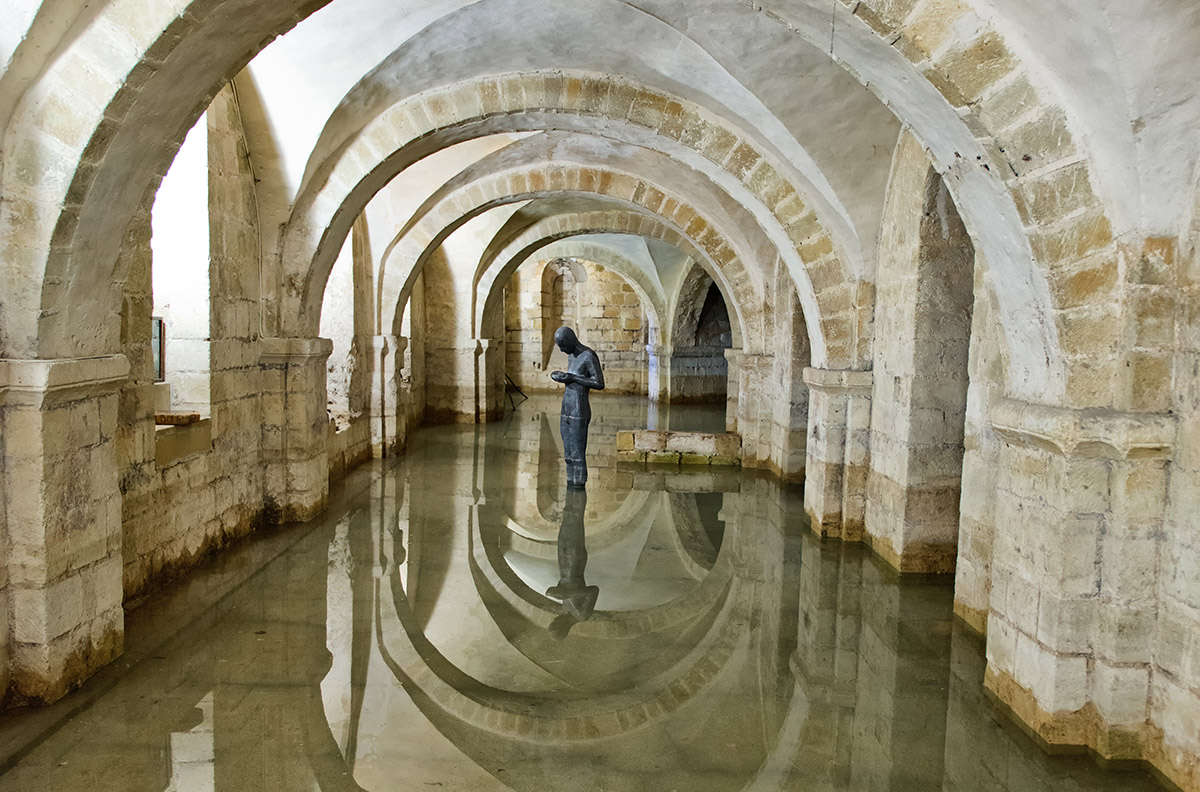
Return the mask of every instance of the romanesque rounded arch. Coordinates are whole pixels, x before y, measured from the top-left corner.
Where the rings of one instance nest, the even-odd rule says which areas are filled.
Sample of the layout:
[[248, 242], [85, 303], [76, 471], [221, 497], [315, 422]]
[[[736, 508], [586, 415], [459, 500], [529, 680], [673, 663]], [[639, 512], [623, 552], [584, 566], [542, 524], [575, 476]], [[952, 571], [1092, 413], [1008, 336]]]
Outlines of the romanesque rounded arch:
[[[969, 228], [993, 269], [1007, 335], [1019, 358], [1010, 378], [1017, 391], [1051, 398], [1066, 386], [1059, 331], [1070, 332], [1070, 325], [1054, 312], [1113, 287], [1115, 263], [1111, 225], [1093, 187], [1088, 163], [1074, 162], [1078, 188], [1068, 203], [1043, 200], [1052, 169], [1018, 182], [1022, 167], [1064, 163], [1078, 151], [1076, 138], [1050, 91], [1026, 70], [994, 25], [979, 22], [966, 4], [947, 9], [881, 1], [844, 2], [831, 14], [808, 3], [785, 7], [772, 2], [753, 6], [813, 43], [828, 47], [831, 20], [846, 44], [829, 48], [834, 59], [883, 98], [926, 144], [940, 168], [954, 172], [948, 181]], [[19, 241], [5, 243], [5, 260], [22, 263], [6, 276], [6, 293], [19, 295], [2, 306], [6, 355], [71, 355], [115, 349], [117, 340], [101, 328], [119, 301], [112, 288], [94, 288], [113, 281], [122, 230], [193, 120], [225, 76], [323, 2], [219, 0], [159, 4], [151, 13], [116, 0], [96, 11], [95, 22], [80, 29], [71, 49], [86, 63], [108, 62], [102, 74], [130, 75], [133, 79], [101, 81], [76, 111], [70, 135], [56, 132], [52, 102], [25, 101], [18, 105], [4, 145], [8, 152], [2, 192], [11, 199], [2, 210]], [[1002, 101], [999, 91], [985, 91], [1001, 79], [1017, 79], [1035, 103], [1036, 118], [1018, 128], [999, 129], [993, 119]], [[63, 58], [49, 66], [36, 83], [40, 95], [70, 94], [79, 60]], [[1032, 247], [1014, 212], [1038, 209]], [[136, 36], [123, 21], [128, 12], [140, 17]], [[34, 162], [61, 163], [53, 169], [30, 167]], [[986, 220], [1003, 229], [980, 234]], [[930, 25], [934, 13], [953, 16]]]
[[[715, 116], [640, 86], [620, 84], [593, 76], [553, 75], [558, 88], [547, 91], [545, 74], [511, 74], [437, 89], [396, 104], [370, 121], [328, 167], [317, 168], [308, 189], [299, 196], [283, 241], [283, 262], [297, 269], [285, 273], [285, 299], [294, 307], [285, 313], [307, 327], [319, 311], [319, 294], [335, 254], [351, 223], [373, 194], [411, 162], [446, 144], [481, 135], [536, 129], [571, 129], [590, 118], [604, 115], [596, 97], [627, 94], [629, 122], [659, 142], [687, 148], [729, 176], [728, 167], [736, 170], [739, 187], [750, 191], [757, 206], [771, 206], [764, 233], [788, 261], [802, 298], [808, 300], [806, 315], [822, 317], [822, 325], [812, 336], [825, 336], [824, 352], [846, 366], [855, 355], [854, 290], [828, 233], [797, 191], [770, 162], [770, 156]], [[688, 224], [697, 237], [714, 233], [704, 218], [692, 218]], [[823, 312], [816, 307], [823, 300], [831, 309]], [[538, 92], [524, 90], [527, 83], [538, 87]], [[762, 277], [751, 268], [749, 277]]]
[[701, 308], [709, 289], [714, 282], [707, 272], [701, 267], [693, 266], [688, 272], [671, 298], [670, 305], [670, 330], [668, 341], [672, 346], [678, 345], [690, 336], [694, 337]]
[[647, 273], [631, 260], [605, 245], [569, 237], [558, 241], [539, 251], [543, 255], [591, 261], [611, 271], [620, 277], [634, 290], [646, 311], [647, 318], [653, 333], [661, 333], [663, 318], [666, 314], [666, 301], [659, 284], [652, 280]]
[[[495, 207], [550, 196], [560, 199], [579, 197], [597, 199], [657, 215], [681, 231], [665, 241], [693, 237], [689, 245], [705, 254], [692, 253], [694, 258], [706, 260], [726, 273], [726, 284], [746, 307], [763, 303], [752, 268], [743, 263], [761, 256], [770, 244], [754, 227], [747, 228], [737, 216], [725, 220], [702, 215], [695, 205], [657, 185], [649, 184], [635, 172], [568, 163], [549, 166], [535, 162], [512, 170], [504, 169], [474, 181], [462, 181], [452, 190], [439, 191], [403, 226], [384, 252], [380, 268], [379, 324], [386, 327], [389, 312], [396, 311], [392, 324], [396, 327], [407, 298], [426, 260], [451, 233], [471, 219]], [[830, 317], [829, 326], [852, 321], [849, 315]], [[498, 249], [508, 242], [499, 234], [489, 249]], [[480, 262], [476, 281], [491, 259], [490, 255]], [[520, 230], [509, 225], [515, 235]], [[821, 335], [813, 342], [820, 344]]]
[[475, 288], [476, 303], [475, 326], [481, 338], [495, 332], [495, 325], [499, 310], [501, 286], [522, 262], [539, 250], [562, 239], [610, 233], [622, 233], [665, 241], [686, 253], [707, 270], [722, 292], [732, 311], [735, 344], [756, 347], [764, 342], [762, 328], [746, 319], [744, 305], [739, 304], [738, 299], [754, 299], [753, 293], [747, 294], [739, 283], [725, 281], [726, 274], [710, 259], [708, 255], [675, 229], [660, 220], [635, 213], [604, 211], [553, 216], [524, 227], [497, 249], [491, 249], [485, 253], [486, 262], [481, 264], [482, 273]]

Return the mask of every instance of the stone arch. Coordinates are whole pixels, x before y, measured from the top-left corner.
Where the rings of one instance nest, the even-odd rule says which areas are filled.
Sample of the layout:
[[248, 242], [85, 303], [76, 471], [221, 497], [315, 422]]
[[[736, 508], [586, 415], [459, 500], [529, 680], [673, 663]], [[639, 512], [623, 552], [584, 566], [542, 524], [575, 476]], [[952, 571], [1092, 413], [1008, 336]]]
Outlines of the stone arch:
[[958, 554], [965, 418], [967, 410], [976, 256], [971, 242], [943, 180], [915, 139], [905, 133], [897, 147], [889, 189], [876, 316], [880, 337], [874, 364], [865, 532], [874, 549], [901, 571], [953, 572]]
[[[552, 169], [532, 164], [527, 170], [503, 171], [427, 202], [408, 224], [403, 227], [384, 252], [381, 265], [379, 303], [381, 327], [388, 311], [398, 311], [391, 323], [396, 327], [412, 286], [429, 254], [459, 226], [496, 207], [552, 195], [558, 198], [584, 197], [605, 199], [606, 205], [620, 205], [655, 214], [684, 233], [675, 232], [665, 241], [680, 240], [676, 247], [688, 246], [697, 260], [704, 260], [725, 272], [726, 294], [736, 292], [738, 302], [745, 307], [760, 304], [752, 267], [744, 263], [762, 255], [767, 240], [743, 231], [736, 217], [723, 222], [700, 214], [694, 206], [646, 182], [633, 173], [578, 165]], [[850, 311], [843, 316], [831, 319], [830, 325], [851, 322]], [[482, 260], [476, 278], [480, 278], [486, 263]], [[395, 262], [414, 262], [401, 269]], [[481, 306], [474, 306], [477, 316]]]
[[499, 302], [497, 285], [502, 284], [516, 267], [536, 251], [561, 239], [609, 233], [622, 233], [662, 240], [683, 251], [702, 264], [722, 290], [728, 305], [734, 308], [734, 344], [762, 344], [761, 329], [746, 320], [743, 307], [736, 299], [745, 295], [736, 283], [726, 283], [724, 274], [707, 256], [676, 230], [657, 219], [628, 212], [608, 211], [554, 216], [542, 219], [525, 227], [497, 248], [485, 252], [486, 263], [481, 266], [482, 274], [477, 283], [475, 325], [481, 338], [494, 329]]
[[559, 297], [559, 290], [565, 291], [568, 281], [573, 288], [588, 281], [586, 269], [571, 258], [556, 258], [545, 264], [539, 280], [543, 297], [542, 359], [544, 367], [548, 365], [554, 349], [554, 334], [558, 326], [567, 325], [577, 329], [579, 321], [579, 305], [576, 293], [573, 308], [573, 316], [568, 316], [566, 300]]
[[[727, 396], [729, 368], [724, 350], [737, 346], [732, 342], [718, 346], [701, 343], [698, 336], [705, 310], [710, 307], [712, 290], [717, 285], [702, 267], [694, 264], [681, 281], [671, 303], [671, 332], [668, 341], [671, 368], [669, 398], [672, 403], [685, 402], [725, 401]], [[717, 294], [719, 299], [723, 298], [718, 287]], [[728, 311], [728, 302], [723, 307]]]
[[690, 346], [689, 341], [694, 339], [701, 309], [709, 288], [714, 282], [703, 268], [693, 264], [681, 282], [671, 301], [671, 317], [669, 343], [674, 344], [683, 343]]
[[[3, 194], [28, 201], [5, 210], [23, 241], [6, 245], [6, 260], [24, 262], [5, 291], [22, 296], [4, 305], [5, 354], [54, 356], [110, 350], [117, 344], [99, 329], [117, 301], [91, 278], [75, 277], [101, 260], [99, 282], [110, 282], [120, 235], [113, 230], [134, 214], [138, 200], [224, 75], [323, 3], [280, 0], [250, 5], [246, 0], [199, 0], [158, 5], [152, 13], [130, 11], [129, 2], [115, 2], [96, 12], [101, 23], [84, 26], [71, 49], [89, 64], [109, 63], [98, 73], [130, 75], [135, 79], [101, 79], [87, 106], [76, 107], [70, 134], [54, 133], [55, 102], [24, 101], [15, 115], [5, 149], [15, 153], [5, 170]], [[845, 1], [830, 17], [767, 5], [763, 11], [812, 42], [829, 42], [829, 19], [858, 46], [833, 47], [833, 57], [885, 100], [915, 129], [942, 169], [954, 164], [954, 140], [970, 141], [964, 160], [1017, 168], [1017, 162], [991, 155], [1012, 152], [1021, 160], [1060, 162], [1076, 142], [1061, 111], [1034, 82], [991, 24], [928, 24], [946, 10], [917, 4]], [[1048, 207], [1060, 223], [1040, 221], [1034, 242], [1051, 284], [1042, 269], [1028, 268], [1027, 240], [1008, 207], [1045, 204], [1045, 179], [997, 189], [994, 174], [949, 180], [959, 205], [970, 228], [977, 231], [988, 207], [1003, 204], [1008, 238], [987, 242], [983, 253], [1000, 271], [997, 280], [1005, 328], [1022, 355], [1013, 379], [1019, 393], [1060, 394], [1065, 375], [1054, 309], [1113, 287], [1112, 229], [1086, 178], [1067, 205]], [[1013, 73], [1042, 110], [1035, 121], [1010, 130], [995, 129], [994, 116], [1003, 103], [1002, 90], [981, 95], [999, 79]], [[40, 95], [70, 95], [80, 59], [63, 58], [47, 69], [37, 86]], [[918, 102], [911, 92], [933, 90], [940, 98], [932, 104]], [[34, 162], [85, 163], [52, 169], [28, 167]], [[123, 21], [130, 12], [139, 16], [138, 33]], [[117, 151], [140, 151], [140, 157], [107, 157]], [[966, 22], [971, 10], [964, 4], [953, 11]], [[86, 209], [104, 205], [103, 219]], [[933, 131], [954, 129], [955, 140]], [[1088, 173], [1087, 163], [1076, 163], [1076, 172]], [[164, 114], [162, 107], [193, 108]], [[1016, 316], [1032, 323], [1023, 332]], [[940, 35], [921, 36], [925, 25]], [[954, 115], [956, 105], [964, 112], [965, 122]], [[115, 36], [120, 54], [113, 60]], [[109, 200], [84, 200], [104, 194]]]
[[[832, 240], [815, 213], [771, 161], [771, 155], [704, 110], [642, 87], [586, 75], [516, 73], [435, 89], [396, 104], [364, 125], [360, 133], [325, 166], [310, 168], [309, 188], [301, 192], [284, 236], [283, 262], [297, 268], [284, 274], [286, 299], [294, 306], [287, 312], [305, 327], [311, 324], [331, 245], [348, 230], [350, 221], [384, 183], [417, 159], [450, 142], [486, 134], [537, 129], [569, 129], [590, 118], [606, 117], [608, 96], [621, 96], [622, 118], [654, 137], [697, 152], [711, 165], [732, 169], [740, 186], [750, 192], [759, 206], [770, 206], [765, 232], [788, 262], [810, 317], [823, 317], [810, 328], [815, 354], [847, 366], [857, 353], [853, 315], [854, 290]], [[703, 218], [692, 218], [697, 236], [713, 233]], [[830, 306], [825, 312], [816, 308], [822, 300]], [[307, 333], [299, 327], [287, 332]]]
[[653, 336], [662, 336], [663, 318], [666, 314], [666, 302], [661, 290], [661, 285], [647, 275], [636, 263], [602, 243], [590, 241], [586, 237], [580, 238], [566, 237], [540, 250], [543, 254], [574, 258], [580, 258], [598, 263], [624, 278], [638, 296], [646, 310]]

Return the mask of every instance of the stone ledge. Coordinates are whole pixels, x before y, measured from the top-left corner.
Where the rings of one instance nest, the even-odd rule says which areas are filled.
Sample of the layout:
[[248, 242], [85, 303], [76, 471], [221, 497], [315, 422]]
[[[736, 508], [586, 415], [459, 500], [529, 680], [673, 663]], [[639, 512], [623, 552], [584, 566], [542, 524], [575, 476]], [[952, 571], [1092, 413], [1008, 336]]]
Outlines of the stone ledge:
[[156, 462], [159, 468], [164, 468], [195, 455], [212, 451], [211, 419], [206, 418], [194, 423], [179, 425], [165, 425], [157, 428], [155, 434]]
[[130, 368], [125, 355], [115, 355], [59, 359], [0, 359], [0, 404], [39, 406], [50, 397], [55, 401], [65, 402], [112, 392], [127, 379]]
[[284, 337], [286, 338], [260, 338], [260, 362], [264, 365], [281, 365], [302, 364], [314, 359], [327, 359], [332, 352], [334, 343], [329, 339], [317, 338]]
[[616, 443], [618, 460], [625, 462], [637, 462], [658, 464], [716, 466], [741, 466], [742, 441], [740, 435], [733, 433], [721, 434], [646, 430], [638, 431], [618, 431]]
[[1005, 441], [1014, 445], [1037, 448], [1071, 458], [1160, 459], [1170, 456], [1175, 440], [1176, 422], [1175, 416], [1158, 413], [1137, 413], [1099, 408], [1075, 409], [1035, 404], [1009, 399], [1002, 399], [992, 406], [992, 429]]
[[870, 394], [873, 384], [873, 370], [835, 370], [806, 367], [803, 372], [803, 381], [813, 390], [830, 393]]

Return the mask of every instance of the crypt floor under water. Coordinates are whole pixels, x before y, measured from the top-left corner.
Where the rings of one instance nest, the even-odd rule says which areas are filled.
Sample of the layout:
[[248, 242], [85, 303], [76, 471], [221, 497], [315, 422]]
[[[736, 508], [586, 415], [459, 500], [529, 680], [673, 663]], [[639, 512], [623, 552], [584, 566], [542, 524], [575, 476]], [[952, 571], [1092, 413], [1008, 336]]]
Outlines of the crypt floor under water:
[[[1103, 770], [1085, 756], [1048, 756], [984, 696], [982, 643], [953, 620], [951, 581], [900, 580], [860, 546], [821, 541], [807, 531], [800, 490], [736, 469], [635, 470], [614, 463], [614, 432], [655, 422], [677, 428], [721, 430], [721, 411], [692, 407], [649, 416], [644, 400], [595, 398], [583, 543], [560, 547], [560, 528], [580, 502], [565, 497], [555, 401], [535, 397], [498, 424], [421, 429], [399, 462], [365, 464], [336, 487], [324, 517], [245, 541], [129, 612], [127, 655], [55, 707], [0, 716], [0, 791], [243, 792], [251, 790], [587, 790], [793, 790], [1061, 792], [1066, 790], [1147, 791], [1161, 788], [1141, 770]], [[584, 599], [547, 597], [586, 547]]]

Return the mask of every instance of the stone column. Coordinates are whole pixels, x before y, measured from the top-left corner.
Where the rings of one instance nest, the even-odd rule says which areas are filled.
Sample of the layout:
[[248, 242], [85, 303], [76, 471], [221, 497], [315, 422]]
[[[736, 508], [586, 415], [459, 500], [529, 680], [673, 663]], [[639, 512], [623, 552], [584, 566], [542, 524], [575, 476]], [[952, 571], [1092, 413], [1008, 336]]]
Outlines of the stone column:
[[870, 456], [869, 437], [872, 379], [872, 371], [805, 368], [804, 379], [810, 390], [806, 468], [805, 507], [811, 519], [813, 529], [822, 535], [855, 541], [863, 538], [866, 497], [866, 483]]
[[658, 344], [647, 344], [645, 348], [648, 368], [647, 395], [651, 403], [668, 403], [670, 396], [670, 368], [671, 350], [669, 346]]
[[738, 356], [737, 376], [738, 398], [736, 405], [736, 424], [742, 439], [742, 464], [747, 467], [769, 467], [772, 457], [772, 439], [774, 384], [772, 376], [775, 357], [771, 355], [740, 352]]
[[326, 390], [326, 362], [332, 351], [332, 341], [322, 338], [262, 338], [260, 364], [263, 370], [263, 460], [266, 468], [264, 494], [268, 502], [277, 505], [277, 519], [282, 522], [309, 520], [324, 509], [328, 492], [328, 466], [327, 446], [329, 427]]
[[426, 342], [426, 419], [433, 423], [474, 423], [477, 419], [478, 358], [481, 352], [479, 344], [474, 340], [468, 340], [465, 346], [439, 346]]
[[482, 423], [499, 420], [504, 417], [506, 385], [505, 375], [506, 371], [505, 347], [503, 339], [478, 339], [476, 349], [476, 422]]
[[729, 348], [724, 351], [727, 364], [727, 383], [726, 432], [735, 433], [739, 431], [738, 419], [739, 409], [740, 373], [742, 350], [737, 348]]
[[122, 507], [115, 435], [118, 411], [118, 391], [130, 371], [123, 354], [79, 359], [41, 360], [0, 360], [0, 435], [3, 439], [3, 476], [5, 543], [8, 582], [8, 619], [12, 692], [18, 701], [48, 703], [58, 699], [120, 654], [123, 648]]
[[1002, 400], [992, 408], [992, 427], [1001, 440], [987, 635], [987, 686], [1048, 742], [1089, 746], [1107, 758], [1140, 758], [1156, 738], [1147, 722], [1161, 560], [1164, 510], [1167, 499], [1167, 467], [1175, 434], [1173, 416], [1059, 408]]
[[396, 449], [403, 446], [405, 429], [399, 387], [399, 376], [403, 363], [403, 355], [408, 342], [406, 338], [390, 335], [376, 335], [371, 338], [373, 362], [369, 401], [367, 407], [370, 423], [372, 457], [379, 458], [388, 456]]

